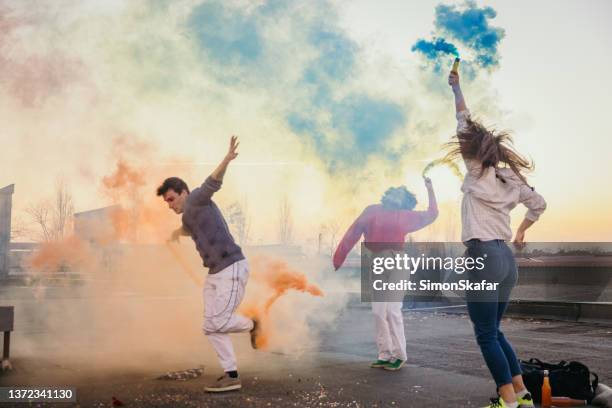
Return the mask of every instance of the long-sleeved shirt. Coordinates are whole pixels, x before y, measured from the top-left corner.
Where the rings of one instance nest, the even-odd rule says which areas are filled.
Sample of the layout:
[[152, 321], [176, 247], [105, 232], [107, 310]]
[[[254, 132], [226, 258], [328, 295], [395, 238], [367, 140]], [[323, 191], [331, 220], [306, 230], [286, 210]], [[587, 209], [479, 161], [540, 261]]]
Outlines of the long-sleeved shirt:
[[[546, 203], [543, 197], [532, 188], [526, 184], [509, 168], [499, 168], [489, 167], [485, 169], [481, 177], [481, 163], [466, 158], [465, 162], [467, 173], [461, 188], [463, 195], [461, 210], [462, 222], [462, 242], [474, 239], [485, 241], [497, 239], [508, 241], [512, 239], [512, 233], [510, 225], [510, 212], [519, 203], [524, 204], [528, 210], [525, 217], [532, 221], [536, 221], [546, 208]], [[457, 132], [465, 131], [470, 114], [468, 110], [457, 112]]]
[[[388, 243], [394, 247], [388, 249], [402, 249], [407, 234], [423, 228], [431, 223], [437, 218], [438, 212], [437, 204], [433, 188], [428, 188], [429, 203], [427, 211], [399, 210], [386, 209], [380, 204], [368, 206], [354, 222], [344, 235], [335, 252], [333, 262], [335, 269], [340, 269], [348, 254], [363, 235], [366, 247], [369, 243]], [[381, 248], [380, 244], [376, 246], [377, 250]]]
[[204, 267], [209, 268], [209, 273], [214, 274], [240, 260], [245, 259], [241, 249], [235, 242], [230, 232], [227, 224], [220, 210], [212, 200], [212, 195], [221, 188], [222, 182], [214, 179], [209, 176], [200, 187], [194, 189], [187, 197], [182, 218], [183, 229], [191, 236], [202, 259]]

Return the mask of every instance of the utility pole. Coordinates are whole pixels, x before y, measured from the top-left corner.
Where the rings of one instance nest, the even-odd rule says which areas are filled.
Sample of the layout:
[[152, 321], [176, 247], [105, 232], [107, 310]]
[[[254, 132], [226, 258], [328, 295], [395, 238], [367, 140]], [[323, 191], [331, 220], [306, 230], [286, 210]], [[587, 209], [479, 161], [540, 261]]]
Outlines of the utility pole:
[[11, 227], [12, 196], [14, 192], [14, 184], [12, 184], [0, 189], [0, 279], [7, 278], [10, 266], [9, 257], [10, 249]]

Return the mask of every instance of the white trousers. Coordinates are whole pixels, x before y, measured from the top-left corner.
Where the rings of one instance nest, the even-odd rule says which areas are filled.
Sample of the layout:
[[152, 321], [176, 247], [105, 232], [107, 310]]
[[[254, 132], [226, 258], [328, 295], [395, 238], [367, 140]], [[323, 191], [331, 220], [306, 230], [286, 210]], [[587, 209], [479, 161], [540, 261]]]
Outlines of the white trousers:
[[372, 302], [371, 304], [375, 320], [376, 336], [376, 342], [378, 350], [378, 359], [389, 361], [399, 359], [406, 361], [407, 357], [406, 350], [406, 343], [403, 320], [402, 309], [402, 302]]
[[248, 264], [246, 260], [240, 260], [217, 273], [208, 275], [203, 290], [205, 310], [204, 315], [203, 331], [208, 338], [216, 352], [221, 366], [225, 372], [237, 370], [236, 357], [229, 333], [250, 331], [253, 327], [253, 320], [235, 313], [243, 298], [249, 275]]

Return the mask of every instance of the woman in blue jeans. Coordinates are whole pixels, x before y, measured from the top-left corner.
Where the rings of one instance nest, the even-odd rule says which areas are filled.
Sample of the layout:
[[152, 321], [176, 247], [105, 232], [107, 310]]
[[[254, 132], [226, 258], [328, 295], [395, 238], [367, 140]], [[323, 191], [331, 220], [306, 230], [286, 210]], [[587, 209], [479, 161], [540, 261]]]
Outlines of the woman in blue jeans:
[[525, 231], [536, 222], [547, 206], [545, 200], [528, 185], [523, 173], [532, 170], [533, 164], [513, 149], [509, 135], [491, 130], [471, 119], [460, 87], [459, 74], [451, 72], [448, 82], [454, 92], [457, 122], [457, 140], [450, 143], [452, 149], [447, 156], [449, 161], [462, 156], [468, 171], [462, 186], [462, 241], [466, 244], [468, 257], [483, 257], [485, 266], [482, 270], [472, 270], [468, 276], [471, 282], [485, 280], [499, 284], [496, 291], [467, 292], [468, 313], [473, 324], [477, 341], [485, 361], [497, 385], [499, 397], [491, 400], [490, 408], [516, 407], [533, 407], [533, 400], [524, 385], [518, 360], [512, 347], [500, 329], [500, 323], [507, 306], [511, 291], [517, 280], [517, 267], [513, 254], [507, 244], [512, 238], [509, 212], [521, 202], [527, 207], [527, 213], [516, 233], [514, 241], [519, 245], [524, 243]]

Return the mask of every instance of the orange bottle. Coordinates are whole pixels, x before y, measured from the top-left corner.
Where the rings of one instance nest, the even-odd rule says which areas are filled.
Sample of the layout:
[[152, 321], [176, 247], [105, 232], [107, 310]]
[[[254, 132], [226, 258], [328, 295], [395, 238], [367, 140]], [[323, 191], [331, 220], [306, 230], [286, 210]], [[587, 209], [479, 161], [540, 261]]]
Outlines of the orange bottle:
[[549, 374], [548, 370], [544, 370], [544, 376], [543, 383], [541, 391], [542, 398], [541, 403], [541, 407], [544, 408], [550, 408], [552, 404], [552, 395], [550, 383], [549, 378]]

